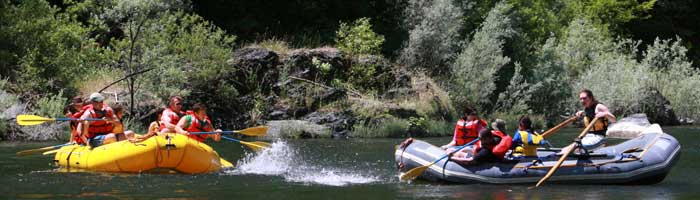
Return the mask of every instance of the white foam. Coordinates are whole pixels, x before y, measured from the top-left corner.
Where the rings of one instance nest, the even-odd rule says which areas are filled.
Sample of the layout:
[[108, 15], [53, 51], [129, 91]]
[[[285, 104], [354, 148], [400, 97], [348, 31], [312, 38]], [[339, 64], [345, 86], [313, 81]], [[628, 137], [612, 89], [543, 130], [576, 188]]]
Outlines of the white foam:
[[302, 155], [292, 148], [286, 142], [279, 141], [272, 143], [271, 147], [255, 154], [246, 155], [232, 172], [234, 174], [250, 174], [265, 175], [282, 176], [287, 182], [291, 182], [337, 186], [343, 186], [351, 184], [365, 184], [379, 181], [378, 177], [355, 172], [347, 169], [329, 168], [320, 167], [305, 160]]

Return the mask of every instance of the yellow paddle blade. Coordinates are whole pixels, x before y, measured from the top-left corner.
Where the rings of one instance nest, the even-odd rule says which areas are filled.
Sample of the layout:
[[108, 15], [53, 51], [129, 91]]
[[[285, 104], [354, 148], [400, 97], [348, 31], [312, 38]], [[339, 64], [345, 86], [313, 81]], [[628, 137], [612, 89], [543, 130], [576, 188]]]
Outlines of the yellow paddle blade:
[[16, 155], [19, 156], [24, 156], [29, 155], [46, 151], [54, 149], [53, 146], [49, 146], [51, 147], [46, 147], [34, 149], [25, 150], [17, 152]]
[[57, 149], [55, 150], [47, 151], [41, 154], [43, 155], [47, 155], [54, 154], [61, 150], [62, 149]]
[[418, 167], [412, 169], [402, 174], [401, 173], [400, 180], [403, 181], [407, 181], [412, 180], [423, 174], [424, 171], [432, 165], [432, 162], [431, 164]]
[[265, 142], [250, 142], [240, 141], [240, 143], [245, 145], [252, 149], [252, 150], [256, 151], [260, 151], [262, 150], [270, 147], [270, 144]]
[[268, 127], [266, 126], [259, 126], [255, 127], [247, 128], [243, 130], [236, 131], [234, 132], [249, 136], [263, 136], [267, 133], [268, 129]]
[[47, 118], [35, 115], [21, 114], [16, 117], [17, 123], [20, 125], [26, 126], [27, 125], [36, 125], [41, 124], [48, 121], [53, 121], [56, 119], [52, 118]]

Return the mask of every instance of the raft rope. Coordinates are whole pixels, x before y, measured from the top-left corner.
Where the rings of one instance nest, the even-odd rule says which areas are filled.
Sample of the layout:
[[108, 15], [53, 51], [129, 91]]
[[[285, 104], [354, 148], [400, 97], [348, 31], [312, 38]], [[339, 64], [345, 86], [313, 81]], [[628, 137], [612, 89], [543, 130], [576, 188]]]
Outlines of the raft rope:
[[412, 144], [413, 140], [411, 139], [412, 140], [407, 140], [401, 143], [400, 147], [402, 150], [401, 154], [400, 155], [400, 159], [398, 164], [397, 162], [397, 169], [401, 169], [405, 166], [404, 163], [404, 157], [403, 155], [406, 150], [407, 147], [411, 144]]

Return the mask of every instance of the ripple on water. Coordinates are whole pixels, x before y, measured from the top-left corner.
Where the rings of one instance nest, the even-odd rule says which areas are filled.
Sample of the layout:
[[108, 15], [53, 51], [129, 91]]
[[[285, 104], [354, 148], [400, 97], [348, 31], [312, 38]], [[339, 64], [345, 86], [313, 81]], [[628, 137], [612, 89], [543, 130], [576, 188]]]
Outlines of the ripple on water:
[[296, 150], [290, 147], [286, 142], [280, 141], [276, 141], [269, 148], [255, 154], [248, 154], [240, 161], [234, 170], [227, 172], [229, 174], [236, 174], [234, 175], [248, 174], [282, 176], [288, 182], [293, 182], [309, 184], [317, 184], [335, 186], [343, 186], [353, 184], [366, 184], [380, 181], [378, 177], [365, 174], [355, 171], [347, 169], [333, 168], [325, 168], [322, 166], [315, 165], [305, 160], [303, 156]]

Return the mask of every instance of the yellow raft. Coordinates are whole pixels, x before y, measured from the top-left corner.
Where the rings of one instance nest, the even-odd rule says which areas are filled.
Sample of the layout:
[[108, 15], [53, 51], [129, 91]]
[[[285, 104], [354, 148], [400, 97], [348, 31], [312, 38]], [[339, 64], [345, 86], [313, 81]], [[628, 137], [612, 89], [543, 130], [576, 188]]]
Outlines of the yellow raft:
[[175, 134], [155, 136], [139, 143], [132, 143], [128, 141], [122, 141], [100, 146], [92, 149], [86, 146], [75, 145], [63, 147], [57, 151], [55, 156], [54, 161], [62, 170], [71, 171], [82, 171], [127, 172], [134, 173], [149, 172], [174, 171], [189, 174], [205, 173], [218, 171], [224, 168], [230, 168], [234, 166], [231, 163], [219, 157], [218, 153], [209, 146], [183, 135]]

